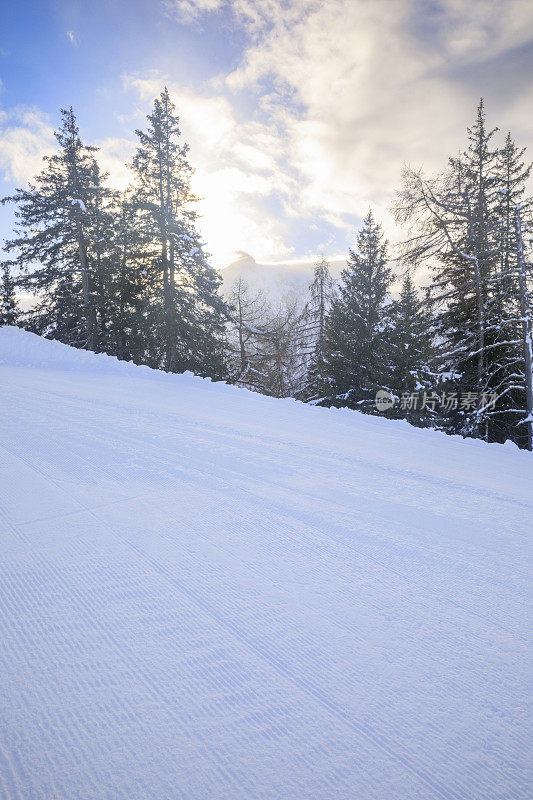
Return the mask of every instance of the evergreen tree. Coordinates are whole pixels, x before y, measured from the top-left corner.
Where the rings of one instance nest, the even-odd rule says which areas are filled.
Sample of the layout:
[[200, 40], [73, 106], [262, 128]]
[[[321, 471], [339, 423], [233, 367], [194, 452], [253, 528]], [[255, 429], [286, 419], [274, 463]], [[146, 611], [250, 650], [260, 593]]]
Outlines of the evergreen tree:
[[188, 145], [181, 144], [179, 122], [166, 88], [156, 100], [145, 131], [136, 131], [140, 144], [132, 163], [135, 180], [132, 200], [138, 211], [138, 222], [151, 250], [150, 281], [152, 288], [151, 310], [154, 327], [152, 333], [156, 341], [156, 366], [172, 371], [192, 370], [200, 374], [222, 377], [225, 368], [223, 343], [225, 307], [217, 293], [221, 277], [208, 265], [195, 225], [197, 216], [192, 206], [197, 199], [192, 193], [190, 183], [192, 169], [187, 159]]
[[388, 416], [406, 418], [411, 424], [436, 426], [439, 408], [435, 387], [435, 379], [430, 366], [433, 354], [432, 339], [432, 321], [427, 306], [426, 300], [420, 297], [413, 283], [411, 275], [408, 271], [403, 279], [399, 298], [392, 303], [390, 310], [390, 329], [389, 333], [390, 355], [390, 375], [388, 387], [396, 399], [395, 405], [387, 414]]
[[97, 350], [99, 339], [95, 285], [96, 243], [93, 212], [102, 201], [103, 189], [101, 177], [94, 158], [95, 148], [84, 145], [80, 138], [73, 109], [61, 110], [62, 123], [55, 135], [59, 146], [59, 153], [46, 157], [44, 168], [27, 190], [19, 188], [15, 195], [2, 201], [18, 203], [16, 214], [18, 227], [15, 238], [6, 243], [6, 250], [16, 252], [13, 261], [21, 271], [20, 286], [38, 297], [35, 306], [28, 315], [28, 327], [37, 332], [79, 347]]
[[504, 146], [500, 151], [498, 168], [499, 202], [497, 208], [500, 242], [499, 262], [491, 278], [491, 291], [496, 312], [494, 323], [494, 335], [498, 344], [494, 354], [495, 368], [493, 386], [497, 399], [490, 420], [492, 438], [501, 441], [511, 438], [521, 446], [531, 447], [531, 433], [524, 421], [529, 415], [528, 396], [528, 375], [530, 371], [527, 341], [531, 315], [531, 266], [527, 260], [524, 244], [523, 230], [531, 229], [531, 200], [524, 197], [527, 181], [531, 172], [531, 164], [525, 164], [523, 160], [525, 149], [520, 150], [508, 132]]
[[18, 306], [15, 291], [15, 283], [11, 275], [10, 269], [8, 264], [3, 264], [1, 269], [0, 290], [0, 326], [7, 325], [16, 325], [18, 318]]
[[[517, 395], [517, 408], [510, 409], [510, 412], [520, 415], [517, 422], [521, 435], [517, 442], [529, 450], [533, 450], [533, 305], [532, 301], [533, 291], [533, 263], [526, 256], [522, 223], [522, 213], [521, 206], [517, 202], [514, 215], [516, 252], [514, 277], [517, 289], [515, 298], [519, 318], [519, 327], [523, 361], [523, 372], [519, 365], [515, 374], [510, 376], [515, 384], [510, 387]], [[529, 216], [529, 231], [533, 230]]]
[[502, 401], [508, 392], [500, 392], [505, 371], [510, 364], [506, 353], [509, 343], [502, 321], [503, 297], [497, 274], [507, 259], [502, 245], [508, 233], [503, 234], [501, 153], [491, 144], [495, 131], [486, 129], [484, 105], [482, 100], [478, 106], [475, 124], [468, 130], [469, 146], [459, 158], [450, 159], [448, 172], [431, 181], [411, 169], [406, 171], [397, 211], [397, 220], [414, 222], [416, 230], [407, 243], [405, 255], [414, 261], [429, 259], [434, 273], [430, 296], [441, 353], [439, 369], [443, 380], [441, 387], [446, 395], [456, 395], [448, 410], [446, 429], [450, 432], [480, 437], [490, 441], [502, 440], [501, 427], [497, 419], [502, 410]]
[[[451, 381], [442, 388], [449, 394], [457, 393], [458, 403], [449, 409], [448, 424], [450, 431], [489, 439], [489, 416], [493, 409], [494, 365], [497, 359], [498, 333], [494, 323], [499, 316], [490, 289], [490, 279], [499, 251], [498, 224], [495, 210], [498, 199], [498, 184], [495, 178], [498, 153], [491, 142], [497, 129], [487, 130], [482, 99], [478, 106], [475, 124], [468, 130], [469, 146], [460, 158], [450, 160], [451, 178], [448, 188], [452, 190], [442, 200], [449, 230], [453, 238], [453, 247], [441, 255], [440, 267], [434, 289], [440, 301], [444, 286], [448, 294], [447, 301], [440, 315], [440, 333], [444, 335], [449, 349], [444, 366], [444, 371], [451, 374]], [[477, 402], [466, 405], [461, 398], [475, 395]]]
[[498, 177], [498, 198], [497, 211], [499, 220], [500, 254], [500, 271], [503, 277], [510, 271], [513, 261], [516, 257], [515, 209], [517, 204], [521, 204], [523, 213], [531, 203], [524, 198], [527, 182], [531, 174], [532, 165], [524, 163], [525, 148], [519, 149], [513, 139], [510, 132], [508, 132], [503, 146], [498, 153], [497, 173]]
[[381, 226], [375, 222], [370, 210], [357, 239], [357, 249], [351, 251], [347, 266], [343, 273], [339, 293], [334, 299], [326, 319], [324, 338], [323, 371], [318, 387], [322, 405], [346, 406], [373, 413], [376, 390], [388, 382], [387, 308], [388, 290], [393, 274], [387, 262], [387, 244], [383, 239]]
[[92, 300], [94, 304], [96, 325], [96, 350], [111, 354], [112, 346], [110, 331], [110, 321], [112, 313], [112, 299], [110, 291], [115, 266], [112, 247], [113, 237], [114, 215], [113, 193], [105, 187], [103, 181], [107, 176], [102, 176], [98, 163], [94, 161], [92, 167], [92, 185], [94, 189], [91, 199], [90, 209], [87, 222], [87, 230], [89, 246], [90, 272], [92, 279]]
[[154, 347], [150, 348], [152, 326], [154, 322], [150, 314], [149, 254], [142, 233], [142, 229], [137, 224], [136, 212], [129, 198], [116, 192], [112, 209], [107, 262], [108, 268], [104, 273], [106, 280], [105, 290], [102, 295], [107, 305], [105, 312], [106, 342], [105, 351], [122, 359], [158, 366]]

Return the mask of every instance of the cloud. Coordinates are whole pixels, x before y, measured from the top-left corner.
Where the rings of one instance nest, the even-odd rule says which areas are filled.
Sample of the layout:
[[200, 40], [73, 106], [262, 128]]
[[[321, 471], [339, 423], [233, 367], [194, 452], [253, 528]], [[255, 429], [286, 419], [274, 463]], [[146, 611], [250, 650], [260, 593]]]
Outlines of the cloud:
[[135, 151], [136, 144], [135, 140], [122, 137], [109, 137], [94, 143], [98, 149], [97, 160], [103, 172], [108, 174], [108, 184], [114, 188], [121, 191], [125, 190], [132, 180], [132, 175], [128, 165]]
[[[200, 214], [199, 226], [216, 266], [224, 266], [231, 261], [234, 247], [245, 246], [263, 258], [284, 257], [291, 254], [290, 233], [281, 214], [269, 214], [266, 209], [275, 194], [288, 192], [288, 179], [277, 166], [278, 144], [276, 137], [254, 122], [238, 123], [229, 100], [222, 97], [196, 95], [168, 82], [180, 116], [185, 141], [189, 142], [192, 148], [191, 161], [201, 166], [193, 175], [193, 190], [202, 198], [197, 207]], [[6, 111], [0, 111], [0, 175], [7, 183], [25, 185], [42, 169], [42, 156], [56, 150], [56, 144], [50, 119], [38, 109], [19, 107]], [[109, 185], [123, 190], [133, 178], [128, 167], [138, 143], [133, 133], [131, 137], [108, 137], [93, 143], [100, 149], [97, 157], [103, 171], [109, 173]], [[125, 88], [134, 90], [142, 102], [144, 113], [149, 112], [153, 100], [164, 84], [162, 77], [154, 75], [146, 78], [125, 78]], [[142, 128], [144, 121], [142, 112], [138, 111], [135, 125]]]
[[[258, 2], [261, 8], [271, 7], [270, 25], [263, 38], [253, 40], [237, 70], [226, 79], [229, 87], [236, 90], [260, 84], [266, 77], [274, 80], [279, 89], [279, 112], [286, 118], [286, 91], [295, 99], [295, 110], [286, 123], [290, 162], [298, 169], [303, 185], [297, 201], [299, 212], [323, 213], [338, 223], [350, 209], [361, 216], [369, 204], [375, 205], [387, 224], [391, 225], [386, 209], [399, 180], [403, 162], [424, 163], [430, 170], [439, 168], [464, 140], [464, 124], [471, 119], [482, 86], [464, 88], [461, 79], [470, 66], [509, 52], [530, 40], [533, 27], [533, 6], [519, 2], [457, 2], [453, 0], [434, 4], [435, 16], [420, 20], [416, 14], [428, 9], [427, 3], [407, 2], [332, 0], [325, 4], [302, 0], [293, 4], [293, 16], [287, 19], [281, 3]], [[511, 86], [506, 97], [492, 98], [488, 112], [494, 120], [494, 104], [503, 115], [517, 98]], [[236, 0], [237, 10], [243, 4]]]
[[204, 14], [219, 10], [224, 4], [224, 0], [163, 0], [163, 7], [166, 13], [177, 18], [182, 21], [191, 23], [196, 21]]
[[[191, 163], [197, 167], [192, 186], [199, 196], [200, 226], [216, 266], [228, 263], [235, 248], [252, 253], [259, 262], [282, 260], [315, 251], [323, 243], [325, 253], [343, 251], [356, 223], [372, 205], [392, 240], [399, 237], [388, 208], [399, 185], [403, 163], [424, 166], [429, 173], [441, 169], [465, 142], [465, 126], [471, 123], [480, 94], [485, 96], [490, 126], [510, 127], [521, 145], [532, 137], [532, 120], [526, 109], [533, 92], [528, 82], [527, 47], [532, 44], [533, 4], [514, 0], [329, 0], [165, 0], [159, 7], [185, 24], [208, 26], [210, 19], [215, 29], [240, 27], [243, 50], [231, 69], [189, 89], [177, 81], [183, 70], [125, 76], [123, 89], [134, 96], [133, 117], [122, 122], [128, 128], [144, 126], [143, 117], [166, 82], [177, 107], [185, 140], [191, 145]], [[0, 167], [11, 180], [21, 181], [38, 171], [41, 154], [54, 146], [51, 125], [37, 110], [18, 110], [0, 117]], [[110, 182], [122, 189], [131, 179], [126, 167], [137, 143], [127, 132], [124, 137], [109, 137], [99, 141], [101, 167], [110, 173]]]
[[[39, 109], [20, 106], [7, 111], [0, 110], [0, 178], [11, 184], [26, 185], [40, 172], [43, 166], [43, 157], [57, 150], [57, 144], [54, 134], [54, 129], [49, 117]], [[95, 143], [99, 149], [98, 160], [103, 171], [109, 173], [109, 182], [114, 188], [125, 189], [131, 180], [131, 174], [127, 166], [134, 152], [136, 144], [133, 139], [109, 137]]]
[[[512, 124], [521, 136], [531, 136], [531, 120], [525, 113], [523, 100], [528, 70], [510, 69], [520, 49], [531, 43], [533, 36], [533, 4], [517, 0], [448, 0], [327, 0], [219, 0], [216, 10], [224, 9], [249, 35], [239, 66], [216, 84], [229, 99], [243, 91], [256, 93], [260, 113], [256, 114], [256, 141], [262, 128], [273, 140], [267, 150], [278, 153], [271, 178], [281, 190], [285, 213], [292, 218], [314, 218], [345, 230], [372, 205], [394, 239], [397, 235], [388, 207], [400, 180], [403, 163], [423, 165], [430, 171], [441, 169], [448, 156], [464, 145], [466, 124], [471, 123], [480, 94], [486, 95], [489, 123]], [[196, 18], [209, 14], [208, 3], [188, 1]], [[513, 78], [504, 85], [493, 79], [502, 69], [505, 64]]]
[[220, 95], [191, 93], [164, 76], [153, 75], [148, 77], [126, 76], [124, 80], [126, 88], [136, 92], [148, 111], [154, 99], [167, 84], [179, 116], [183, 137], [191, 146], [191, 163], [197, 168], [193, 177], [193, 190], [202, 198], [197, 208], [201, 216], [199, 225], [216, 266], [225, 266], [231, 259], [235, 248], [246, 249], [265, 259], [290, 255], [292, 247], [287, 243], [290, 238], [287, 222], [280, 213], [269, 213], [269, 205], [280, 196], [290, 195], [295, 188], [280, 161], [279, 141], [276, 135], [262, 124], [255, 121], [238, 122], [230, 100]]
[[66, 36], [70, 42], [73, 46], [77, 46], [79, 44], [79, 40], [77, 34], [72, 30], [67, 30], [66, 32]]
[[19, 106], [9, 111], [0, 111], [0, 173], [7, 182], [25, 184], [42, 169], [42, 158], [45, 153], [55, 149], [55, 140], [53, 134], [53, 129], [47, 116], [38, 109]]

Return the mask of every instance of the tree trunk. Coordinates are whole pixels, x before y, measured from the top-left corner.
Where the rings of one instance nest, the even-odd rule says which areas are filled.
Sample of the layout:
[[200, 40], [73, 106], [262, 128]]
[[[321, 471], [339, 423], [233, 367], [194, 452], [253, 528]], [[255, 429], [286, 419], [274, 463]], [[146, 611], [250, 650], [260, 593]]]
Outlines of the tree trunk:
[[167, 245], [166, 237], [163, 232], [162, 241], [162, 252], [163, 294], [165, 322], [165, 369], [170, 371], [172, 366], [172, 327], [171, 314], [172, 308], [170, 292], [169, 267]]
[[82, 289], [85, 321], [87, 344], [87, 349], [96, 352], [98, 335], [96, 315], [93, 301], [91, 297], [86, 243], [81, 218], [81, 208], [76, 203], [76, 236], [79, 250], [80, 264], [82, 279]]
[[239, 342], [240, 355], [241, 363], [241, 374], [245, 373], [247, 366], [247, 361], [245, 345], [244, 339], [243, 320], [242, 302], [241, 295], [239, 290], [238, 300], [239, 316], [239, 324], [238, 328]]
[[[483, 382], [485, 367], [485, 319], [483, 278], [481, 270], [479, 258], [480, 252], [479, 243], [473, 232], [474, 228], [474, 222], [472, 218], [472, 213], [469, 200], [468, 201], [468, 216], [469, 236], [471, 243], [475, 282], [476, 302], [476, 306], [477, 340], [476, 344], [477, 354], [477, 391], [480, 396], [483, 391]], [[479, 418], [476, 414], [475, 421], [475, 432], [479, 431]], [[487, 427], [485, 424], [484, 429], [483, 437], [486, 441], [488, 437]]]

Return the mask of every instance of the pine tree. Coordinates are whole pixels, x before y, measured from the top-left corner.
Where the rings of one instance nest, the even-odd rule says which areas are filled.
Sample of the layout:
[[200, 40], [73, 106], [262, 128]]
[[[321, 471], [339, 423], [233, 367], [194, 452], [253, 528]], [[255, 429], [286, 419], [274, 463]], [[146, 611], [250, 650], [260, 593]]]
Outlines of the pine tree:
[[154, 348], [150, 349], [151, 336], [150, 332], [154, 322], [150, 315], [150, 288], [148, 267], [150, 258], [141, 228], [136, 224], [137, 218], [136, 212], [129, 198], [116, 192], [111, 212], [111, 230], [109, 234], [109, 241], [107, 261], [108, 268], [105, 272], [106, 284], [103, 294], [107, 304], [105, 312], [106, 342], [105, 351], [122, 359], [157, 366]]
[[388, 387], [396, 399], [395, 405], [386, 416], [406, 418], [412, 425], [436, 425], [438, 414], [437, 396], [435, 392], [435, 380], [430, 366], [433, 354], [432, 333], [432, 322], [425, 299], [420, 297], [414, 285], [409, 270], [404, 276], [399, 297], [391, 304], [389, 337], [390, 351], [390, 375]]
[[193, 195], [190, 185], [192, 169], [187, 159], [188, 145], [181, 144], [179, 122], [166, 87], [156, 100], [145, 131], [136, 131], [140, 144], [132, 163], [135, 180], [132, 200], [138, 211], [138, 220], [152, 252], [150, 281], [153, 288], [151, 310], [155, 325], [153, 333], [157, 340], [157, 365], [169, 371], [191, 370], [216, 377], [224, 375], [224, 305], [217, 293], [221, 278], [208, 264], [195, 225], [197, 215], [192, 207], [197, 198]]
[[28, 317], [28, 326], [37, 332], [73, 345], [98, 350], [99, 332], [96, 308], [95, 265], [94, 209], [100, 203], [104, 191], [101, 177], [94, 158], [95, 148], [84, 145], [80, 138], [74, 113], [71, 109], [61, 111], [62, 125], [55, 135], [59, 146], [59, 153], [45, 157], [45, 167], [28, 189], [18, 189], [14, 197], [4, 198], [3, 202], [15, 202], [18, 206], [16, 213], [18, 228], [15, 238], [6, 243], [6, 250], [16, 252], [13, 261], [21, 271], [20, 286], [37, 296], [37, 302]]
[[[418, 228], [417, 235], [408, 241], [405, 256], [415, 261], [430, 258], [434, 281], [429, 288], [431, 307], [435, 317], [435, 331], [440, 344], [441, 389], [447, 396], [456, 395], [447, 412], [447, 432], [488, 438], [488, 415], [491, 405], [483, 399], [490, 396], [492, 377], [490, 366], [494, 359], [494, 321], [496, 314], [489, 288], [492, 269], [499, 250], [498, 231], [495, 209], [498, 187], [494, 175], [496, 168], [497, 152], [490, 144], [495, 131], [486, 130], [483, 101], [478, 106], [475, 124], [468, 130], [469, 144], [467, 150], [457, 158], [450, 159], [448, 171], [434, 180], [428, 180], [412, 170], [406, 171], [397, 216], [400, 221], [414, 220]], [[460, 397], [476, 395], [477, 403], [461, 404]]]
[[16, 325], [18, 318], [18, 304], [16, 299], [15, 286], [15, 282], [11, 275], [10, 269], [8, 264], [3, 264], [2, 268], [0, 284], [0, 326], [9, 325]]
[[[445, 333], [452, 355], [445, 366], [445, 372], [452, 372], [452, 379], [444, 388], [450, 393], [456, 392], [459, 400], [457, 406], [449, 410], [448, 423], [450, 431], [489, 439], [489, 417], [493, 404], [492, 397], [494, 372], [493, 367], [497, 359], [497, 330], [494, 324], [498, 316], [490, 288], [490, 279], [499, 250], [498, 229], [495, 207], [498, 199], [498, 186], [495, 177], [498, 153], [491, 143], [497, 129], [487, 131], [484, 106], [482, 99], [478, 106], [475, 124], [468, 130], [469, 146], [460, 158], [450, 160], [452, 192], [444, 200], [447, 215], [453, 222], [453, 248], [442, 255], [441, 262], [442, 267], [436, 281], [439, 298], [442, 286], [446, 286], [448, 297], [446, 308], [440, 315], [440, 332]], [[459, 399], [475, 393], [478, 402], [467, 407]]]
[[92, 185], [95, 189], [92, 194], [87, 223], [87, 233], [89, 245], [89, 253], [92, 282], [92, 301], [94, 305], [96, 326], [96, 350], [110, 353], [112, 348], [110, 333], [110, 320], [112, 312], [112, 301], [110, 290], [113, 279], [113, 273], [115, 266], [112, 247], [114, 218], [113, 217], [113, 193], [103, 183], [105, 176], [101, 175], [99, 166], [95, 160], [92, 166]]
[[356, 250], [351, 250], [338, 295], [334, 299], [326, 320], [324, 336], [324, 367], [319, 386], [321, 405], [346, 406], [373, 413], [375, 393], [388, 379], [387, 312], [388, 290], [392, 277], [392, 272], [387, 262], [387, 244], [383, 239], [381, 226], [375, 222], [370, 210], [358, 235]]
[[515, 210], [517, 204], [521, 204], [524, 210], [528, 205], [528, 201], [524, 202], [524, 198], [527, 182], [531, 174], [532, 165], [524, 163], [525, 148], [519, 149], [513, 139], [510, 132], [508, 132], [503, 147], [499, 150], [497, 168], [499, 201], [497, 205], [497, 211], [499, 220], [500, 254], [500, 270], [503, 278], [509, 271], [516, 254]]
[[497, 208], [500, 242], [499, 262], [491, 278], [491, 291], [494, 298], [493, 305], [496, 310], [494, 330], [499, 345], [495, 351], [495, 369], [493, 385], [497, 399], [490, 420], [492, 438], [501, 441], [511, 438], [521, 446], [531, 447], [530, 430], [524, 427], [524, 420], [529, 416], [528, 403], [528, 360], [527, 332], [531, 317], [530, 290], [527, 283], [531, 281], [531, 269], [527, 263], [522, 230], [530, 227], [532, 204], [530, 199], [524, 197], [527, 181], [531, 172], [531, 164], [526, 165], [523, 160], [525, 149], [520, 150], [508, 132], [503, 149], [499, 153], [498, 175], [499, 201]]
[[517, 370], [517, 375], [513, 378], [517, 384], [514, 388], [522, 394], [522, 374], [523, 376], [523, 394], [525, 401], [522, 407], [512, 410], [520, 415], [518, 425], [524, 426], [524, 440], [518, 442], [529, 450], [533, 450], [533, 310], [532, 306], [533, 286], [533, 265], [530, 260], [526, 260], [522, 222], [521, 206], [517, 202], [514, 215], [515, 229], [516, 255], [515, 277], [516, 279], [520, 328], [524, 370]]
[[[431, 181], [411, 169], [406, 171], [397, 211], [397, 221], [414, 223], [415, 230], [406, 243], [405, 256], [414, 260], [429, 259], [434, 272], [430, 293], [436, 332], [441, 348], [440, 369], [445, 392], [455, 395], [455, 403], [449, 410], [446, 428], [449, 432], [475, 436], [490, 441], [502, 441], [510, 437], [523, 446], [523, 437], [517, 426], [517, 416], [526, 417], [525, 371], [520, 299], [517, 236], [513, 210], [522, 194], [529, 170], [521, 161], [523, 151], [518, 150], [508, 135], [501, 151], [491, 143], [496, 129], [487, 131], [483, 101], [478, 106], [475, 124], [468, 130], [469, 142], [467, 150], [457, 158], [451, 159], [448, 172]], [[462, 402], [463, 397], [476, 398], [476, 402]]]

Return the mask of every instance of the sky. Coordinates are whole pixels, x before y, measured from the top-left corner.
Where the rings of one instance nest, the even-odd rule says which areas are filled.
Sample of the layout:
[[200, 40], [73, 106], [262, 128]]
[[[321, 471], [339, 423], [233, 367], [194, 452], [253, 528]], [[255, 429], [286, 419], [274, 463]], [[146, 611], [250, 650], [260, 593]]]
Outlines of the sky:
[[[334, 258], [347, 251], [368, 208], [372, 207], [393, 243], [401, 237], [389, 211], [405, 164], [422, 167], [430, 174], [441, 169], [465, 142], [465, 128], [472, 122], [479, 96], [485, 97], [489, 125], [510, 131], [522, 147], [533, 142], [533, 2], [529, 0], [90, 0], [0, 0], [0, 197], [27, 182], [39, 169], [43, 153], [52, 152], [60, 107], [74, 106], [84, 140], [100, 147], [99, 158], [113, 185], [123, 189], [130, 179], [126, 165], [136, 147], [135, 128], [142, 128], [155, 96], [167, 85], [175, 102], [195, 172], [193, 187], [201, 197], [199, 226], [214, 266], [222, 268], [244, 251], [258, 261], [284, 263], [323, 255]], [[8, 236], [13, 224], [13, 209], [0, 205], [0, 240]]]

